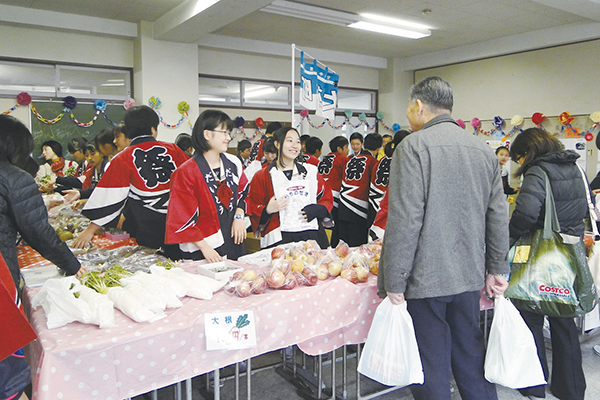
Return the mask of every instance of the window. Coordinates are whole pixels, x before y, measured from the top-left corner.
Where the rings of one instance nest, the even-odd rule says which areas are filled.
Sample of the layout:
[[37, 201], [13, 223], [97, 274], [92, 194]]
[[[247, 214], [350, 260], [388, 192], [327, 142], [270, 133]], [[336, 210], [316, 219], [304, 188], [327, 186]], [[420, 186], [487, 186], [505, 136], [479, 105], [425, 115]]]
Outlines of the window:
[[79, 99], [100, 100], [124, 100], [131, 95], [131, 69], [112, 69], [52, 64], [43, 64], [24, 62], [0, 61], [0, 95], [16, 95], [21, 92], [26, 92], [33, 96], [62, 98], [60, 97], [72, 96]]
[[[225, 78], [205, 76], [199, 76], [199, 106], [226, 106], [238, 108], [272, 109], [287, 110], [291, 109], [291, 96], [290, 92], [291, 84], [282, 82], [259, 81], [231, 78]], [[348, 109], [358, 113], [375, 114], [377, 106], [377, 90], [338, 88], [338, 103], [337, 112], [341, 114]], [[296, 110], [302, 109], [298, 102], [299, 96], [299, 87], [297, 83], [294, 88], [294, 101]]]

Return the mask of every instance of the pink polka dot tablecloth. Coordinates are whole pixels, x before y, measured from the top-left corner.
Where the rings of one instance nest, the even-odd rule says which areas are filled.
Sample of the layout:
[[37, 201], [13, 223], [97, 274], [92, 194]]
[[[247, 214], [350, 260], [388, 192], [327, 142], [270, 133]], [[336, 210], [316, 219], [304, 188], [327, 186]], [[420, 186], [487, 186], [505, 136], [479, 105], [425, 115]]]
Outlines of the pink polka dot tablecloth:
[[[26, 355], [32, 367], [33, 379], [33, 399], [45, 400], [50, 399], [80, 400], [85, 399], [117, 400], [138, 395], [262, 354], [296, 344], [309, 355], [327, 352], [348, 343], [361, 343], [366, 338], [374, 311], [379, 301], [376, 295], [376, 276], [371, 276], [367, 282], [356, 285], [340, 278], [321, 281], [314, 287], [298, 287], [292, 290], [268, 290], [263, 294], [239, 298], [219, 290], [210, 301], [187, 298], [182, 299], [183, 307], [166, 311], [168, 317], [152, 323], [135, 323], [119, 311], [115, 312], [116, 327], [102, 330], [96, 326], [74, 323], [52, 330], [47, 330], [45, 313], [41, 307], [36, 310], [30, 310], [29, 300], [39, 289], [26, 289], [25, 302], [32, 323], [39, 337], [26, 348]], [[206, 351], [204, 313], [242, 311], [254, 310], [258, 345], [254, 349]]]

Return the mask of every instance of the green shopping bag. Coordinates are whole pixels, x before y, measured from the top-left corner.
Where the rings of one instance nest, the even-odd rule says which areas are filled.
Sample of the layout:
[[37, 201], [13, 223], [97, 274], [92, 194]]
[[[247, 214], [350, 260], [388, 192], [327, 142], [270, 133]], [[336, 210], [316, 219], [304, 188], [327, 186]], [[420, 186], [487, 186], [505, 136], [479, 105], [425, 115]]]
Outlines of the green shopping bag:
[[526, 234], [516, 242], [509, 254], [511, 268], [509, 286], [504, 295], [509, 298], [517, 308], [553, 317], [575, 317], [590, 312], [598, 303], [598, 295], [587, 262], [584, 245], [580, 237], [561, 235], [549, 181], [546, 175], [546, 208], [544, 229]]

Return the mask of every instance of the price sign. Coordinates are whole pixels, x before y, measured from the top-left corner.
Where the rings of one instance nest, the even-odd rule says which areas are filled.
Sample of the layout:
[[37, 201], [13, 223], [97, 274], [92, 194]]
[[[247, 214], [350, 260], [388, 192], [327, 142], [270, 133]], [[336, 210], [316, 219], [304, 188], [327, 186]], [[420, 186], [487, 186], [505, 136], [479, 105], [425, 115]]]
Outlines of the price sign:
[[248, 348], [257, 346], [255, 320], [253, 311], [236, 311], [234, 312], [212, 313], [205, 314], [205, 334], [207, 342], [206, 344], [207, 350], [226, 350]]

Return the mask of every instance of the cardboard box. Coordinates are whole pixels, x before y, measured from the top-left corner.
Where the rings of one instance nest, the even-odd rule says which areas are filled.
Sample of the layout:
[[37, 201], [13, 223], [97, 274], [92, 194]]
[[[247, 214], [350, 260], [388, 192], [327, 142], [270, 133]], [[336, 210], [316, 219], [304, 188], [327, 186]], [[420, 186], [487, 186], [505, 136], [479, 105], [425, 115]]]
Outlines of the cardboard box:
[[104, 236], [108, 239], [114, 241], [119, 241], [127, 239], [131, 238], [129, 234], [124, 232], [122, 233], [115, 233], [105, 232]]
[[218, 280], [226, 280], [230, 278], [234, 273], [243, 271], [245, 269], [240, 266], [227, 261], [223, 261], [221, 262], [197, 265], [197, 270], [198, 274], [204, 275], [211, 278]]

